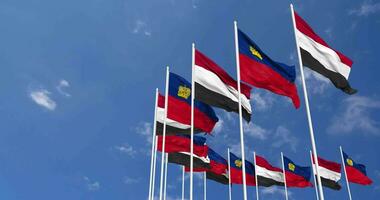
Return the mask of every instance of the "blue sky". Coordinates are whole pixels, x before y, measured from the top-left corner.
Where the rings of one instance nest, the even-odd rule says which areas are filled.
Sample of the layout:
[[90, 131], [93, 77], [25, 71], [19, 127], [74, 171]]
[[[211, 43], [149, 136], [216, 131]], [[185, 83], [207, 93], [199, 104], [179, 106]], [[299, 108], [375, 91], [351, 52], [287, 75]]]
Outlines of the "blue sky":
[[[191, 60], [191, 42], [195, 41], [198, 48], [228, 71], [232, 76], [236, 76], [232, 20], [237, 19], [240, 27], [266, 52], [275, 60], [295, 65], [297, 61], [289, 8], [290, 1], [238, 1], [230, 0], [216, 1], [194, 0], [181, 1], [173, 0], [142, 0], [138, 1], [122, 0], [72, 0], [60, 1], [38, 0], [1, 0], [0, 5], [0, 69], [0, 199], [14, 200], [35, 199], [114, 199], [145, 199], [148, 194], [150, 137], [152, 125], [155, 87], [164, 90], [165, 66], [170, 65], [172, 71], [190, 80]], [[371, 187], [352, 185], [353, 199], [377, 199], [380, 194], [380, 159], [378, 155], [380, 138], [380, 95], [379, 68], [380, 2], [375, 0], [333, 1], [293, 1], [296, 9], [331, 46], [343, 52], [354, 61], [350, 77], [350, 84], [360, 91], [356, 96], [348, 96], [336, 89], [324, 78], [306, 70], [311, 108], [314, 122], [318, 153], [326, 159], [340, 161], [338, 146], [342, 145], [353, 158], [367, 165], [368, 174], [375, 181]], [[252, 161], [253, 149], [274, 164], [280, 165], [280, 151], [300, 165], [309, 165], [310, 142], [303, 100], [300, 110], [295, 110], [287, 99], [259, 89], [253, 89], [252, 104], [254, 111], [251, 124], [245, 125], [246, 153]], [[217, 110], [220, 121], [207, 143], [225, 157], [229, 146], [238, 155], [239, 144], [237, 115]], [[180, 168], [170, 164], [168, 180], [168, 194], [172, 200], [180, 197]], [[228, 187], [208, 181], [208, 199], [227, 199]], [[291, 199], [314, 199], [314, 189], [290, 189]], [[282, 188], [261, 189], [262, 199], [282, 199]], [[347, 199], [345, 184], [342, 180], [343, 189], [338, 192], [325, 189], [326, 199]], [[202, 197], [202, 181], [196, 175], [195, 188], [197, 200]], [[233, 199], [241, 199], [242, 191], [241, 186], [233, 186]], [[249, 188], [249, 198], [254, 199], [254, 188]], [[303, 98], [298, 76], [299, 96]]]

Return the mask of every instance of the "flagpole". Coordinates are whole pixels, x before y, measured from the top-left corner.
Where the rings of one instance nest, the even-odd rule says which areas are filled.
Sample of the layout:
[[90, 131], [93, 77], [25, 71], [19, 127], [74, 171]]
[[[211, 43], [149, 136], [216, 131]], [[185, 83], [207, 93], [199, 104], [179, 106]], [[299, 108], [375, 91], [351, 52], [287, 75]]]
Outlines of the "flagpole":
[[230, 163], [230, 150], [228, 147], [228, 171], [229, 187], [229, 200], [232, 200], [232, 191], [231, 176], [231, 172], [230, 168], [231, 170]]
[[284, 159], [283, 152], [281, 152], [282, 167], [283, 171], [284, 182], [285, 194], [286, 200], [288, 200], [288, 194], [287, 190], [286, 175], [285, 170]]
[[207, 183], [207, 179], [206, 181], [207, 176], [206, 175], [206, 170], [203, 175], [204, 175], [204, 200], [208, 199], [207, 198], [207, 184], [206, 186]]
[[256, 153], [255, 151], [253, 152], [254, 156], [254, 170], [255, 174], [256, 190], [256, 200], [259, 200], [259, 185], [257, 176], [256, 163]]
[[193, 156], [194, 146], [193, 148], [194, 142], [194, 97], [195, 93], [194, 88], [195, 90], [194, 83], [194, 76], [195, 58], [195, 45], [196, 44], [192, 43], [192, 70], [191, 77], [192, 75], [191, 82], [191, 105], [191, 135], [190, 158], [190, 200], [193, 200]]
[[168, 168], [167, 170], [168, 166], [168, 153], [164, 153], [166, 154], [165, 157], [165, 171], [164, 186], [164, 195], [163, 199], [166, 200], [166, 196], [168, 195], [166, 195], [167, 189], [167, 172]]
[[314, 188], [315, 188], [316, 196], [317, 200], [319, 200], [318, 190], [318, 186], [316, 181], [315, 174], [316, 174], [313, 162], [312, 152], [310, 149], [310, 154], [311, 164], [313, 172]]
[[152, 189], [153, 179], [154, 173], [153, 175], [154, 158], [155, 148], [156, 124], [157, 109], [158, 93], [158, 88], [156, 88], [155, 99], [154, 119], [153, 124], [152, 142], [151, 157], [150, 178], [149, 183], [149, 195], [148, 199], [150, 199], [152, 200], [151, 195], [152, 197], [152, 193], [154, 193]]
[[166, 74], [165, 93], [165, 107], [164, 111], [163, 130], [163, 137], [162, 146], [161, 161], [161, 165], [160, 184], [160, 191], [159, 200], [162, 200], [163, 198], [163, 190], [164, 172], [165, 154], [165, 148], [166, 130], [166, 122], [168, 106], [168, 99], [169, 81], [169, 66], [167, 66], [166, 70]]
[[237, 21], [234, 21], [235, 50], [236, 61], [237, 77], [238, 91], [239, 99], [238, 97], [239, 109], [239, 121], [240, 133], [241, 153], [242, 158], [243, 186], [243, 190], [244, 200], [247, 200], [247, 193], [246, 178], [245, 159], [245, 151], [244, 142], [243, 125], [242, 112], [241, 93], [240, 74], [240, 64], [239, 53], [238, 36]]
[[182, 166], [182, 200], [184, 200], [184, 193], [185, 187], [184, 189], [185, 177], [185, 166]]
[[[155, 136], [155, 146], [154, 155], [153, 170], [152, 186], [151, 200], [154, 200], [155, 186], [156, 169], [157, 151], [157, 146], [158, 140], [158, 136]], [[155, 129], [156, 129], [156, 124], [154, 128]], [[153, 131], [155, 132], [157, 131]]]
[[342, 163], [344, 170], [346, 180], [347, 188], [349, 196], [349, 199], [352, 200], [351, 191], [350, 192], [350, 187], [347, 175], [345, 164], [346, 163], [343, 156], [343, 151], [341, 145], [340, 147], [340, 151], [341, 155]]
[[308, 98], [307, 89], [305, 81], [303, 68], [303, 64], [300, 51], [296, 34], [296, 28], [294, 12], [293, 6], [294, 5], [290, 4], [291, 11], [293, 24], [294, 33], [296, 44], [298, 57], [299, 61], [299, 65], [300, 69], [302, 82], [304, 95], [305, 102], [309, 128], [311, 141], [313, 153], [315, 158], [316, 171], [318, 184], [320, 196], [321, 200], [324, 200], [324, 196], [320, 177], [318, 168], [319, 168], [316, 144], [315, 141], [313, 127], [311, 115], [309, 106], [309, 102]]

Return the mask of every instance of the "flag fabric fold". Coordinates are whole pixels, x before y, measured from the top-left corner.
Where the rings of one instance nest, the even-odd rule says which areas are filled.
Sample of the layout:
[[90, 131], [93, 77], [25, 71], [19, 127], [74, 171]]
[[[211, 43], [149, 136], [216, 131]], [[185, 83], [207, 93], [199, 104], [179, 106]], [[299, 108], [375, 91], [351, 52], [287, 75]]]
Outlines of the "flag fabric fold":
[[[191, 141], [190, 136], [180, 135], [167, 135], [165, 139], [165, 152], [168, 153], [186, 152], [190, 152], [191, 145]], [[203, 157], [207, 157], [208, 151], [208, 146], [204, 144], [206, 140], [204, 137], [195, 136], [194, 139], [194, 154]], [[162, 152], [162, 150], [163, 136], [158, 136], [157, 150]]]
[[352, 183], [354, 183], [362, 185], [368, 185], [372, 184], [372, 180], [367, 176], [366, 168], [365, 165], [357, 163], [349, 156], [344, 152], [343, 151], [343, 155], [346, 172], [348, 181]]
[[[238, 157], [232, 153], [230, 153], [230, 175], [231, 183], [234, 184], [243, 184], [243, 178], [242, 163], [243, 165], [242, 159]], [[250, 186], [254, 186], [256, 185], [255, 176], [255, 170], [254, 165], [250, 162], [246, 160], [245, 161], [246, 180], [246, 184]]]
[[284, 178], [282, 169], [272, 166], [267, 160], [260, 156], [256, 155], [256, 169], [258, 185], [260, 186], [269, 187], [274, 185], [283, 186], [284, 186]]
[[[195, 93], [195, 99], [203, 102], [209, 105], [221, 108], [229, 112], [239, 112], [238, 96], [238, 86], [236, 81], [222, 68], [209, 58], [199, 51], [195, 49], [195, 67], [194, 71]], [[249, 122], [251, 118], [252, 111], [250, 103], [250, 94], [251, 88], [245, 84], [241, 84], [241, 99], [243, 115], [244, 119]]]
[[310, 182], [311, 174], [311, 167], [303, 167], [296, 165], [293, 161], [288, 158], [284, 156], [283, 158], [284, 160], [284, 167], [286, 183], [287, 187], [297, 187], [301, 188], [308, 187], [312, 187], [312, 183]]
[[305, 66], [326, 77], [333, 83], [335, 87], [343, 91], [348, 94], [354, 94], [358, 91], [351, 87], [348, 81], [349, 76], [351, 69], [353, 63], [351, 59], [339, 52], [330, 47], [320, 36], [316, 34], [309, 24], [303, 19], [295, 12], [294, 13], [295, 20], [296, 26], [296, 35], [301, 54], [302, 61]]
[[[334, 190], [340, 190], [341, 188], [341, 184], [340, 186], [339, 181], [341, 178], [341, 165], [338, 163], [331, 161], [326, 160], [319, 157], [318, 158], [318, 162], [319, 166], [318, 171], [321, 178], [322, 184], [322, 186], [327, 187]], [[313, 166], [315, 170], [316, 168], [315, 163], [313, 157]], [[316, 170], [313, 171], [316, 172]]]
[[295, 83], [296, 75], [295, 67], [286, 65], [285, 64], [274, 61], [269, 57], [244, 33], [240, 30], [238, 30], [239, 50], [240, 68], [240, 72], [241, 80], [247, 83], [256, 87], [266, 89], [276, 94], [286, 96], [290, 98], [296, 108], [300, 108], [300, 100], [298, 95], [297, 88]]

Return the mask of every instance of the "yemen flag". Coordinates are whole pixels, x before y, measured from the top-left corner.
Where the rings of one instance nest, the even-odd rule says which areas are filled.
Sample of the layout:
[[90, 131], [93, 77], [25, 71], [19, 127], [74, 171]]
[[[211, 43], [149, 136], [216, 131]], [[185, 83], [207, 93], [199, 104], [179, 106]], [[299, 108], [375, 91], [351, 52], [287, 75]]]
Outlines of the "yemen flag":
[[265, 89], [277, 94], [289, 97], [292, 101], [295, 107], [299, 108], [300, 104], [300, 100], [297, 92], [297, 88], [295, 84], [296, 72], [294, 66], [288, 66], [284, 64], [274, 61], [263, 52], [246, 34], [239, 30], [238, 31], [239, 52], [240, 66], [240, 72], [241, 80], [254, 86]]
[[[213, 61], [197, 50], [195, 50], [195, 67], [194, 71], [195, 91], [195, 99], [203, 102], [209, 105], [221, 108], [229, 112], [239, 112], [238, 99], [239, 98], [238, 91], [238, 86], [236, 81], [232, 77], [228, 75], [226, 71], [219, 66]], [[251, 117], [252, 112], [250, 102], [250, 94], [251, 88], [247, 85], [241, 83], [241, 99], [243, 115], [244, 119], [249, 122]]]
[[[180, 135], [167, 135], [165, 139], [165, 152], [167, 153], [186, 152], [190, 152], [191, 142], [190, 136]], [[206, 145], [202, 145], [205, 143], [206, 139], [203, 137], [196, 137], [198, 136], [194, 137], [194, 154], [199, 155], [197, 156], [207, 157], [208, 152], [208, 148]], [[163, 136], [158, 136], [157, 150], [162, 152], [162, 150]]]
[[[169, 84], [168, 109], [167, 118], [172, 119], [182, 124], [191, 125], [191, 84], [186, 80], [180, 76], [174, 73], [170, 73], [169, 78]], [[202, 102], [194, 100], [194, 126], [195, 128], [207, 133], [211, 133], [215, 125], [219, 120], [216, 115], [213, 109], [208, 105]]]
[[[322, 184], [322, 186], [327, 187], [334, 190], [340, 190], [341, 188], [340, 184], [338, 182], [341, 178], [341, 165], [338, 163], [326, 160], [319, 157], [318, 158], [318, 162], [319, 166], [318, 171], [321, 178]], [[313, 159], [313, 168], [316, 169], [316, 167], [314, 163], [314, 157]]]
[[[206, 178], [210, 179], [223, 184], [227, 184], [229, 183], [228, 179], [227, 170], [228, 166], [227, 165], [227, 161], [221, 156], [209, 147], [208, 152], [208, 156], [210, 160], [210, 167], [209, 169], [205, 168], [194, 168], [193, 171], [196, 172], [206, 172]], [[190, 167], [186, 167], [185, 169], [186, 173], [190, 171]]]
[[312, 184], [310, 183], [311, 173], [311, 167], [303, 167], [296, 165], [293, 161], [288, 158], [284, 156], [283, 159], [284, 159], [284, 163], [285, 175], [287, 187], [298, 187], [302, 188], [307, 187], [312, 187]]
[[284, 186], [284, 178], [282, 169], [273, 166], [266, 160], [262, 157], [256, 155], [256, 169], [258, 184], [260, 186], [269, 187], [274, 185], [283, 186]]
[[294, 13], [295, 20], [296, 26], [296, 30], [295, 30], [298, 43], [301, 53], [302, 60], [304, 65], [317, 72], [329, 79], [334, 85], [336, 87], [340, 89], [346, 93], [351, 95], [357, 92], [357, 90], [352, 88], [351, 87], [348, 81], [349, 76], [353, 62], [347, 57], [338, 51], [331, 48], [321, 37], [317, 35], [311, 27], [295, 12]]
[[[243, 184], [243, 179], [242, 164], [242, 160], [232, 153], [230, 153], [230, 175], [231, 183], [234, 184]], [[253, 164], [246, 160], [245, 161], [246, 180], [246, 184], [251, 186], [255, 186], [256, 185], [255, 176], [255, 169]]]
[[365, 165], [357, 163], [350, 157], [344, 152], [343, 153], [343, 154], [345, 165], [346, 172], [348, 181], [354, 183], [362, 185], [368, 185], [372, 184], [372, 180], [367, 176], [366, 169]]
[[[175, 120], [176, 119], [180, 118], [183, 113], [179, 112], [175, 112], [171, 113], [170, 117], [166, 118], [166, 135], [181, 134], [190, 134], [191, 130], [191, 125], [189, 124], [185, 124]], [[158, 102], [157, 107], [157, 135], [162, 135], [163, 133], [163, 125], [165, 113], [165, 98], [163, 95], [159, 94]], [[180, 104], [172, 104], [170, 105], [174, 107], [173, 110], [179, 110], [182, 108], [180, 107], [175, 107], [179, 105]], [[194, 133], [197, 133], [202, 132], [201, 130], [194, 127]]]

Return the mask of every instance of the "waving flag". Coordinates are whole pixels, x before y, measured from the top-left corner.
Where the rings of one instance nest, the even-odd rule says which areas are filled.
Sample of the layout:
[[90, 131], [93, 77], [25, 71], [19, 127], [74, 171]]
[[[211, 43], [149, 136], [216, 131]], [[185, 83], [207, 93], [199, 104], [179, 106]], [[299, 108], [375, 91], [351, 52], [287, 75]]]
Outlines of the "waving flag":
[[302, 60], [304, 65], [329, 79], [335, 86], [343, 91], [348, 94], [355, 94], [358, 90], [351, 88], [351, 87], [348, 81], [349, 76], [353, 62], [349, 58], [338, 51], [331, 48], [321, 37], [316, 34], [312, 28], [308, 25], [306, 21], [301, 18], [295, 11], [294, 13], [297, 31], [295, 30], [298, 43], [301, 53]]
[[[213, 61], [197, 50], [195, 50], [195, 67], [194, 71], [195, 91], [195, 99], [203, 102], [209, 105], [221, 108], [229, 112], [239, 112], [238, 99], [238, 86], [236, 81], [230, 76], [219, 66]], [[245, 84], [241, 84], [241, 93], [242, 91], [241, 99], [243, 115], [244, 119], [249, 122], [251, 117], [252, 112], [250, 102], [250, 92], [251, 88]]]
[[305, 187], [312, 187], [312, 184], [310, 183], [311, 173], [311, 167], [303, 167], [296, 165], [293, 161], [288, 158], [284, 156], [284, 163], [285, 175], [287, 187], [298, 187], [302, 188]]
[[269, 187], [275, 185], [283, 186], [284, 184], [284, 178], [282, 169], [273, 166], [266, 160], [263, 157], [256, 155], [256, 169], [258, 184], [260, 186]]
[[367, 176], [366, 169], [365, 165], [357, 163], [350, 157], [344, 152], [343, 151], [344, 162], [348, 181], [354, 183], [356, 183], [362, 185], [368, 185], [372, 184], [372, 180]]
[[285, 96], [291, 98], [293, 103], [296, 108], [299, 108], [300, 104], [300, 101], [295, 83], [296, 73], [294, 66], [288, 66], [284, 64], [274, 61], [269, 57], [246, 35], [242, 31], [238, 30], [239, 49], [240, 69], [241, 80], [252, 85], [256, 87], [266, 89], [274, 93]]
[[[243, 184], [243, 179], [242, 164], [243, 164], [242, 160], [232, 153], [230, 153], [230, 175], [231, 183], [236, 184]], [[255, 170], [254, 165], [246, 160], [245, 161], [246, 180], [246, 184], [251, 186], [255, 186], [256, 185], [255, 176]]]
[[[167, 118], [169, 119], [169, 126], [174, 127], [178, 129], [182, 129], [180, 133], [190, 133], [191, 117], [191, 84], [186, 80], [180, 76], [174, 73], [170, 73], [169, 78], [169, 89]], [[219, 119], [217, 117], [213, 109], [208, 105], [204, 103], [194, 100], [194, 123], [195, 133], [200, 131], [210, 133]], [[170, 120], [174, 121], [174, 123], [170, 123]]]
[[[165, 152], [168, 153], [186, 152], [190, 152], [191, 145], [191, 141], [190, 136], [180, 135], [167, 135], [165, 141]], [[208, 153], [208, 146], [204, 145], [204, 144], [206, 140], [204, 137], [197, 137], [197, 135], [194, 139], [194, 154], [203, 157], [207, 157]], [[157, 151], [162, 151], [163, 136], [158, 136]]]
[[[318, 171], [321, 178], [322, 184], [322, 186], [324, 186], [334, 190], [340, 190], [341, 188], [340, 184], [338, 182], [341, 178], [341, 165], [338, 163], [326, 160], [319, 157], [318, 158], [318, 162], [319, 166]], [[314, 163], [314, 157], [313, 160], [313, 166], [315, 170], [316, 168], [316, 167]]]

